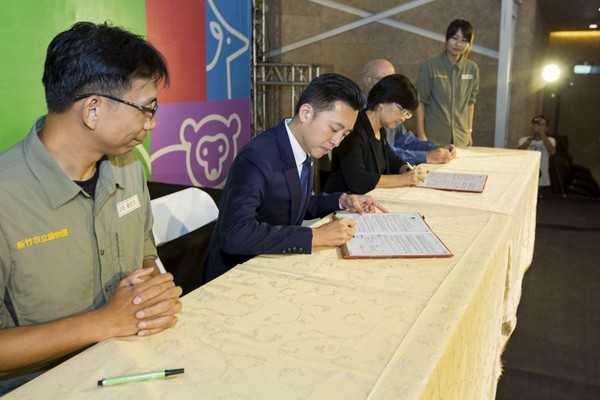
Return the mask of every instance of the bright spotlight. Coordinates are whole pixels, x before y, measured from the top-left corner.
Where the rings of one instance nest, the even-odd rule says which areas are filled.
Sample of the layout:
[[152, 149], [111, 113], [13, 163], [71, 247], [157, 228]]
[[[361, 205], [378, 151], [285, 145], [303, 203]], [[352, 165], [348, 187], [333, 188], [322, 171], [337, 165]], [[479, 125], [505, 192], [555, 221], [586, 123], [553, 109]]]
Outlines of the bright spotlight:
[[560, 74], [560, 70], [558, 66], [554, 64], [552, 64], [545, 66], [542, 73], [543, 79], [547, 82], [553, 82], [557, 80], [559, 78]]

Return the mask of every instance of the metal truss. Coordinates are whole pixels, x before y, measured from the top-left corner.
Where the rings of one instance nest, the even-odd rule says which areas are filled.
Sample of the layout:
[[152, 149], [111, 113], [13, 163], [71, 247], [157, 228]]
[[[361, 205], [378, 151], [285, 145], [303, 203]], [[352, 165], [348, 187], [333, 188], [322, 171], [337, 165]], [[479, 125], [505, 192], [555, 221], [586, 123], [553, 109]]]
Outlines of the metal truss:
[[314, 77], [320, 75], [320, 66], [310, 64], [274, 63], [268, 61], [268, 51], [266, 43], [267, 30], [266, 23], [266, 15], [267, 9], [266, 0], [253, 0], [253, 16], [252, 91], [252, 137], [277, 123], [284, 117], [293, 115], [298, 98]]
[[319, 65], [279, 63], [260, 63], [255, 66], [255, 75], [254, 118], [254, 134], [259, 133], [278, 122], [282, 117], [293, 116], [296, 104], [302, 92], [309, 84], [313, 78], [319, 75], [320, 70]]

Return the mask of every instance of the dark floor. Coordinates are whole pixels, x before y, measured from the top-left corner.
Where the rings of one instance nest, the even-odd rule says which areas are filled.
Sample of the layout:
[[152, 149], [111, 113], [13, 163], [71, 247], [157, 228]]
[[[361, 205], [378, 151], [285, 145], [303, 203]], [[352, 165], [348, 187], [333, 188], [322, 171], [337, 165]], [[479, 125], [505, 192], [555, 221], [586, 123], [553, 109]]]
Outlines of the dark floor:
[[538, 200], [536, 239], [533, 262], [524, 279], [517, 326], [503, 354], [504, 371], [499, 383], [496, 400], [511, 399], [600, 399], [600, 199], [551, 197]]

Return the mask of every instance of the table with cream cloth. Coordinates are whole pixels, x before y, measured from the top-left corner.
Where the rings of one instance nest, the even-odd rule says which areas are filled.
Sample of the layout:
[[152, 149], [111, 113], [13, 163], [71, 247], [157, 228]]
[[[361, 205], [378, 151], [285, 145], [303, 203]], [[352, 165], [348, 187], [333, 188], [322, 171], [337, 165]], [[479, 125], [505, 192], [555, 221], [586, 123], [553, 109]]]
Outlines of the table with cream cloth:
[[488, 179], [483, 193], [474, 196], [470, 193], [454, 192], [445, 192], [441, 194], [439, 190], [409, 188], [389, 190], [381, 189], [374, 190], [371, 194], [376, 198], [412, 204], [428, 203], [454, 206], [487, 211], [508, 216], [510, 228], [509, 259], [503, 329], [507, 341], [516, 325], [516, 312], [521, 294], [521, 283], [524, 275], [532, 260], [535, 235], [535, 225], [540, 157], [540, 152], [504, 149], [471, 147], [467, 149], [458, 149], [458, 157], [449, 164], [441, 165], [424, 165], [424, 169], [466, 173], [473, 172], [488, 174]]
[[[452, 171], [476, 170], [490, 174], [483, 194], [443, 192], [420, 188], [377, 190], [372, 193], [392, 212], [420, 212], [432, 229], [455, 255], [451, 258], [411, 259], [343, 260], [339, 249], [327, 248], [315, 249], [312, 255], [273, 255], [256, 257], [182, 298], [183, 307], [177, 327], [147, 338], [128, 337], [103, 341], [9, 394], [6, 399], [31, 398], [137, 399], [144, 398], [177, 399], [477, 399], [494, 398], [500, 370], [499, 359], [508, 333], [501, 331], [518, 303], [516, 291], [532, 253], [535, 210], [539, 161], [531, 152], [472, 148], [445, 167]], [[185, 367], [185, 375], [112, 387], [97, 387], [96, 382], [102, 378], [136, 372]]]

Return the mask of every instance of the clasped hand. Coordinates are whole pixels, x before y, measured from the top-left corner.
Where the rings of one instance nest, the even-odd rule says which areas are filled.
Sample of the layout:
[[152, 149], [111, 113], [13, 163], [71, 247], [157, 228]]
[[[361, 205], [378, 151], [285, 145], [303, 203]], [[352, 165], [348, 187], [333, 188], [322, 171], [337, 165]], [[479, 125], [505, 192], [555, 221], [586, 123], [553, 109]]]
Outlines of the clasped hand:
[[144, 336], [152, 335], [175, 325], [177, 320], [176, 314], [181, 310], [181, 303], [179, 299], [182, 293], [181, 287], [175, 285], [172, 274], [168, 273], [151, 276], [154, 270], [153, 268], [138, 268], [124, 279], [120, 283], [105, 306], [101, 310], [106, 313], [106, 322], [112, 329], [108, 337], [133, 335]]
[[431, 150], [426, 153], [426, 160], [428, 164], [440, 164], [449, 162], [452, 158], [449, 150], [443, 147], [438, 147], [438, 148]]

